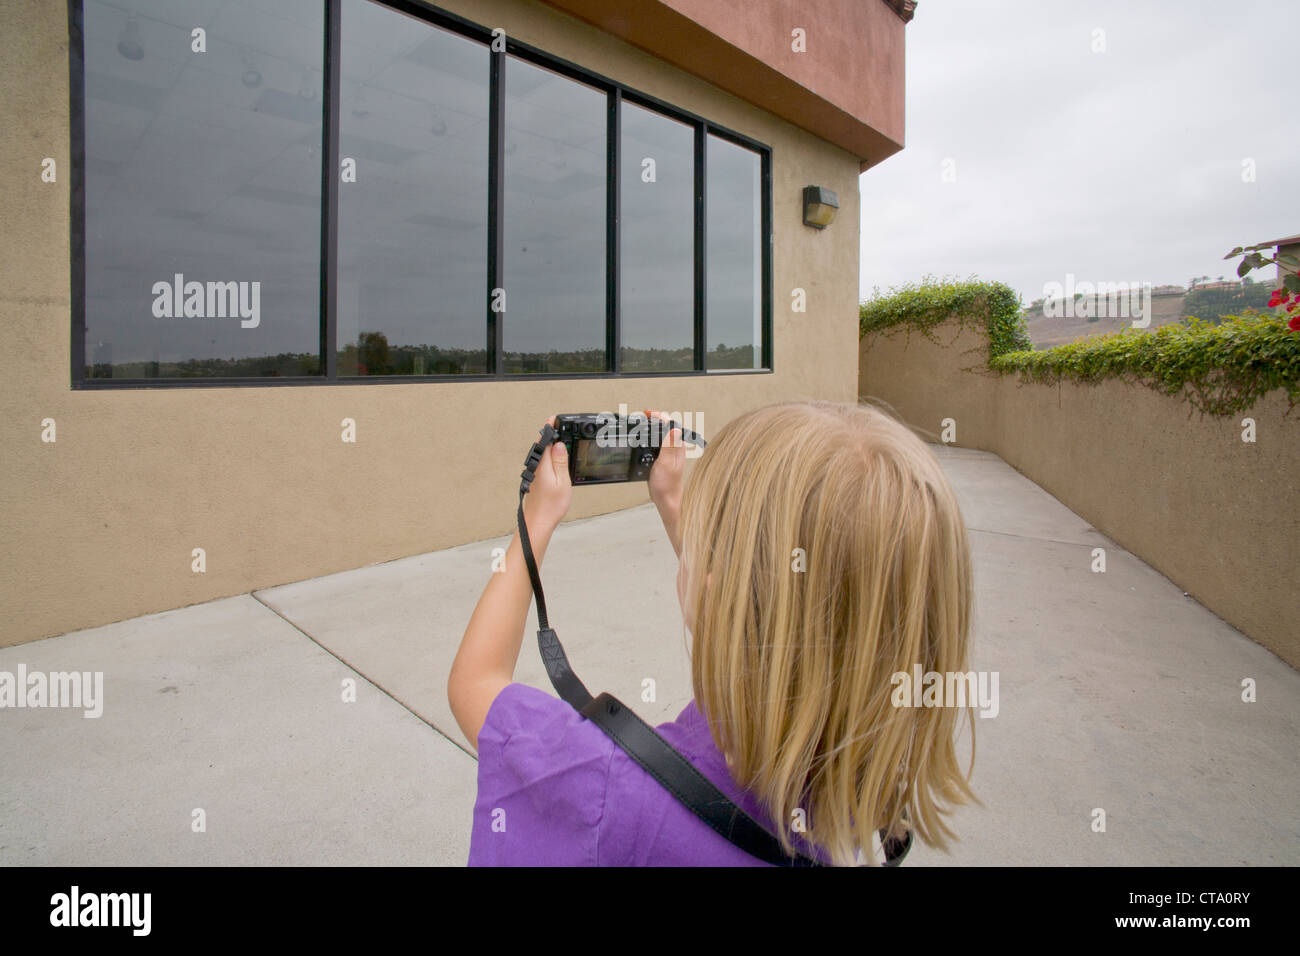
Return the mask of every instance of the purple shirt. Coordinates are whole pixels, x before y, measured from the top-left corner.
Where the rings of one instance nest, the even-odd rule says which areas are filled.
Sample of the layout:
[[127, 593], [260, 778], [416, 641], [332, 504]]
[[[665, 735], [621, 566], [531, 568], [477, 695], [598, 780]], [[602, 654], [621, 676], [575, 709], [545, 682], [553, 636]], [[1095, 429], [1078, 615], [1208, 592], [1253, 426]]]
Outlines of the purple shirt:
[[[468, 865], [625, 866], [766, 866], [713, 830], [629, 757], [605, 732], [558, 698], [527, 685], [513, 682], [501, 691], [492, 704], [479, 737], [478, 792], [474, 812]], [[776, 829], [756, 799], [736, 786], [693, 699], [674, 722], [657, 725], [659, 734], [744, 811], [773, 833]], [[811, 855], [812, 848], [793, 832], [793, 846]]]

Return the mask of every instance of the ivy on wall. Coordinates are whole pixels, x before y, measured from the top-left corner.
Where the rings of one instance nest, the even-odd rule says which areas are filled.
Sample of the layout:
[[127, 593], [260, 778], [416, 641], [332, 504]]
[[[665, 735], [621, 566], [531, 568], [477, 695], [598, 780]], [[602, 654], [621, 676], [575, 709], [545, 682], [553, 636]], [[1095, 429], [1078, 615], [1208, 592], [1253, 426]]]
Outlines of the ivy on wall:
[[1267, 314], [1226, 316], [1217, 324], [1194, 318], [1148, 331], [1130, 329], [1040, 351], [1016, 351], [992, 358], [989, 368], [1002, 373], [1018, 372], [1024, 382], [1053, 383], [1068, 380], [1089, 384], [1112, 378], [1146, 386], [1169, 396], [1183, 396], [1197, 411], [1214, 416], [1231, 416], [1251, 408], [1261, 397], [1278, 388], [1286, 390], [1291, 410], [1300, 400], [1300, 339], [1280, 319]]
[[905, 327], [916, 330], [939, 345], [934, 329], [950, 319], [987, 330], [989, 342], [988, 369], [995, 374], [1018, 374], [1024, 383], [1053, 384], [1068, 381], [1093, 385], [1110, 378], [1141, 385], [1170, 396], [1180, 396], [1201, 413], [1219, 417], [1239, 414], [1272, 390], [1285, 389], [1292, 410], [1300, 400], [1300, 336], [1288, 330], [1284, 320], [1269, 313], [1226, 316], [1217, 324], [1194, 318], [1148, 331], [1128, 329], [1038, 351], [1031, 347], [1021, 314], [1019, 297], [1004, 284], [977, 281], [935, 280], [928, 276], [921, 282], [900, 286], [860, 304], [860, 335]]
[[934, 328], [952, 319], [979, 328], [987, 333], [990, 346], [990, 358], [1011, 351], [1033, 349], [1023, 318], [1020, 297], [1009, 286], [996, 282], [982, 282], [973, 277], [967, 280], [941, 279], [926, 276], [922, 281], [894, 287], [882, 295], [877, 289], [875, 297], [860, 304], [860, 337], [872, 332], [901, 327], [913, 328], [935, 342]]

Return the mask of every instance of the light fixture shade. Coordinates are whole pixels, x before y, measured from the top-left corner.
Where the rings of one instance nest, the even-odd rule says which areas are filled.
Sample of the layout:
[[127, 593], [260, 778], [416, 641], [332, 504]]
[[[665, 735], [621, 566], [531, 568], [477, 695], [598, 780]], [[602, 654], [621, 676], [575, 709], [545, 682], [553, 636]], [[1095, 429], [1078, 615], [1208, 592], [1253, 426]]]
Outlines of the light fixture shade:
[[832, 222], [838, 208], [838, 199], [835, 192], [824, 187], [811, 185], [805, 187], [803, 192], [804, 202], [804, 224], [820, 229], [824, 228]]
[[246, 49], [240, 48], [241, 63], [246, 68], [242, 75], [241, 80], [244, 86], [251, 89], [255, 89], [261, 85], [263, 79], [260, 71], [256, 69]]
[[121, 56], [130, 60], [137, 61], [142, 60], [145, 54], [141, 42], [141, 33], [139, 23], [134, 14], [130, 14], [126, 23], [119, 37], [117, 48]]

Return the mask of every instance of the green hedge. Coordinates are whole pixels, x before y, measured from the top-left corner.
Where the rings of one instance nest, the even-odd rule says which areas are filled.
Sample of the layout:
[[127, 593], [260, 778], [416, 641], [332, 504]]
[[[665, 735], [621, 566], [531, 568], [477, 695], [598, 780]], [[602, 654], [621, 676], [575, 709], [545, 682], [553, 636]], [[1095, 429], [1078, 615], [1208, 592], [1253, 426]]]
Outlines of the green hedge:
[[938, 279], [927, 276], [920, 282], [897, 286], [882, 294], [877, 290], [873, 299], [860, 303], [860, 336], [905, 326], [919, 331], [934, 341], [933, 328], [953, 318], [963, 324], [973, 323], [987, 332], [990, 345], [990, 358], [1009, 352], [1033, 348], [1021, 313], [1020, 297], [1011, 288], [999, 282], [982, 282], [972, 277], [968, 280]]
[[1300, 333], [1288, 329], [1284, 319], [1267, 312], [1224, 316], [1217, 324], [1193, 317], [1149, 331], [1129, 329], [1035, 352], [1022, 317], [1019, 295], [1002, 283], [926, 277], [922, 281], [892, 288], [860, 304], [860, 335], [902, 328], [915, 329], [937, 343], [934, 328], [950, 320], [985, 328], [989, 341], [988, 369], [1000, 374], [1019, 374], [1023, 382], [1050, 384], [1069, 381], [1092, 385], [1111, 378], [1142, 385], [1167, 395], [1184, 397], [1195, 409], [1214, 416], [1231, 416], [1251, 408], [1265, 393], [1284, 388], [1292, 409], [1300, 402]]
[[1196, 410], [1215, 416], [1232, 416], [1250, 408], [1258, 399], [1277, 388], [1285, 389], [1292, 409], [1300, 400], [1300, 333], [1290, 331], [1282, 319], [1268, 313], [1225, 316], [1217, 325], [1194, 317], [1150, 331], [1129, 329], [1039, 351], [1024, 350], [1000, 354], [990, 359], [990, 368], [1000, 373], [1019, 373], [1023, 381], [1049, 384], [1067, 380], [1091, 385], [1111, 377], [1146, 386], [1170, 396], [1183, 395]]

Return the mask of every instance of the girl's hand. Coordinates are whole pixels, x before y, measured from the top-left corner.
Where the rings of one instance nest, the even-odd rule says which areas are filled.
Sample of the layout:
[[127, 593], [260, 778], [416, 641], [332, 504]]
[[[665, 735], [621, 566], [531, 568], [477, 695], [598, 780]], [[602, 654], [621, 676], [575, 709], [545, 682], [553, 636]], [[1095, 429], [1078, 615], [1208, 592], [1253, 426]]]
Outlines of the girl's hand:
[[[557, 440], [547, 447], [537, 467], [534, 479], [524, 499], [525, 519], [531, 532], [536, 521], [538, 529], [553, 530], [561, 521], [570, 507], [572, 492], [567, 450], [564, 444]], [[555, 415], [549, 418], [547, 423], [554, 427]]]
[[[649, 496], [663, 516], [666, 510], [675, 516], [679, 510], [682, 496], [685, 455], [685, 449], [680, 428], [672, 428], [663, 439], [659, 456], [652, 467], [648, 481]], [[666, 424], [670, 419], [666, 413], [653, 410], [645, 410], [646, 415], [657, 419]]]

